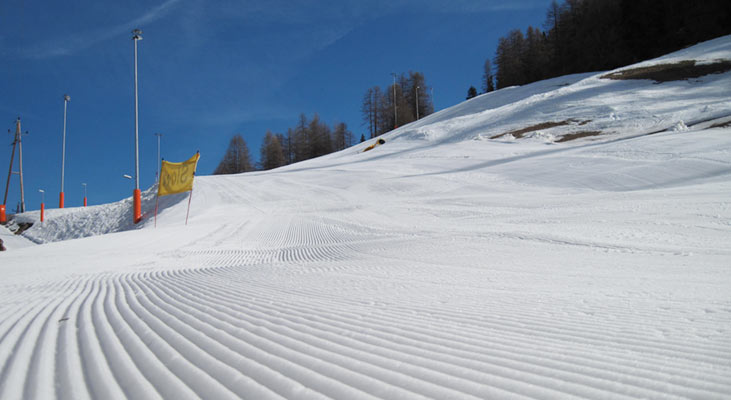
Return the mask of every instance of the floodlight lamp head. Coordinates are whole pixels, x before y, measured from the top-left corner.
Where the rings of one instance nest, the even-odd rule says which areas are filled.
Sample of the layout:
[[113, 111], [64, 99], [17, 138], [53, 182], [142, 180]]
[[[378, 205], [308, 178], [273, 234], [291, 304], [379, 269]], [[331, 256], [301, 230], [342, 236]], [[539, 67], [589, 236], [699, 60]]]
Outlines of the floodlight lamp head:
[[45, 193], [46, 192], [42, 189], [37, 190], [41, 193]]
[[142, 40], [142, 36], [141, 36], [143, 32], [139, 29], [135, 29], [132, 31], [133, 35], [133, 40]]
[[70, 102], [70, 96], [66, 94], [64, 96], [64, 101], [68, 102], [69, 100]]

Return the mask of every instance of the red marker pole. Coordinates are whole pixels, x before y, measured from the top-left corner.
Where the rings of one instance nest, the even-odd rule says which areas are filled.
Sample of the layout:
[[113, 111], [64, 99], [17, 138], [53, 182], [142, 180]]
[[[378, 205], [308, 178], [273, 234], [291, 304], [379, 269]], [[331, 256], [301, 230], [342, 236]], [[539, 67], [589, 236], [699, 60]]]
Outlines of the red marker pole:
[[39, 189], [38, 191], [41, 195], [42, 199], [41, 201], [40, 214], [40, 221], [43, 222], [44, 222], [45, 201], [44, 196], [45, 198], [45, 192], [43, 189]]
[[60, 192], [59, 201], [59, 208], [64, 208], [64, 198], [65, 200], [64, 192]]
[[133, 204], [134, 218], [134, 222], [135, 224], [141, 221], [141, 190], [139, 189], [134, 189], [133, 194]]
[[0, 204], [0, 223], [5, 223], [7, 222], [6, 213], [6, 207], [3, 203], [1, 206]]

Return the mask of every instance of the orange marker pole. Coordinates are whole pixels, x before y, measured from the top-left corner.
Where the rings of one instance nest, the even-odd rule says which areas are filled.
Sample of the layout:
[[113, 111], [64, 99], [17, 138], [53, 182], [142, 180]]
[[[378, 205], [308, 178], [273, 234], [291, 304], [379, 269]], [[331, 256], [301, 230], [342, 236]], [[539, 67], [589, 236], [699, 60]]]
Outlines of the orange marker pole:
[[64, 200], [65, 198], [63, 190], [61, 193], [60, 191], [59, 202], [59, 208], [63, 209], [64, 207]]
[[141, 193], [140, 189], [134, 189], [133, 194], [133, 221], [136, 225], [141, 219]]
[[43, 222], [44, 222], [44, 212], [45, 208], [44, 203], [41, 203], [40, 214], [40, 221]]
[[87, 207], [87, 197], [84, 197], [83, 202], [83, 206], [86, 207]]

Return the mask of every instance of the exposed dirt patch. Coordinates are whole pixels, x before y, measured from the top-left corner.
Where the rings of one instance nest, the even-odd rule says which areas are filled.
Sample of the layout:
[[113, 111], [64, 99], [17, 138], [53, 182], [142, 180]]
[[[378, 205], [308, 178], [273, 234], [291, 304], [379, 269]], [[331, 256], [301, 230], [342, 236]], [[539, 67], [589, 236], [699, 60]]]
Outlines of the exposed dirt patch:
[[712, 125], [708, 128], [726, 128], [731, 127], [731, 121], [727, 121], [729, 122], [723, 122]]
[[659, 83], [664, 82], [683, 80], [695, 78], [711, 74], [722, 73], [731, 70], [731, 60], [718, 60], [712, 63], [699, 65], [693, 60], [686, 60], [675, 63], [662, 64], [619, 71], [601, 76], [602, 79], [623, 80], [653, 80]]
[[17, 229], [17, 230], [13, 232], [15, 235], [19, 235], [21, 234], [28, 229], [34, 225], [31, 223], [17, 223], [18, 228]]
[[546, 122], [507, 132], [490, 137], [490, 139], [496, 139], [507, 135], [511, 135], [517, 139], [524, 137], [526, 133], [527, 133], [539, 130], [574, 124], [581, 126], [591, 122], [591, 120], [580, 121], [573, 119], [567, 119], [569, 120], [559, 121], [554, 122], [552, 121]]
[[564, 135], [558, 140], [556, 140], [557, 143], [570, 141], [573, 140], [585, 137], [596, 136], [600, 135], [604, 132], [600, 131], [579, 131], [581, 132], [577, 132], [569, 134]]

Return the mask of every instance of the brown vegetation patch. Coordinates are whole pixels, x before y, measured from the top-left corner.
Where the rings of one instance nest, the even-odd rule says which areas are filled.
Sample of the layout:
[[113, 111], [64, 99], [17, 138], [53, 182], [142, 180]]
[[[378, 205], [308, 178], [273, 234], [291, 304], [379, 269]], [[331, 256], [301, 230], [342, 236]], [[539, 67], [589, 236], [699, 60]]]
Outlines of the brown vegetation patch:
[[543, 129], [546, 129], [573, 124], [581, 126], [591, 122], [591, 120], [580, 121], [573, 119], [566, 119], [568, 120], [554, 122], [550, 121], [519, 129], [507, 132], [490, 137], [490, 139], [496, 139], [507, 135], [511, 135], [518, 139], [523, 137], [527, 133]]
[[563, 135], [560, 139], [556, 141], [558, 143], [565, 142], [585, 137], [596, 136], [600, 135], [604, 132], [600, 131], [579, 131], [581, 132], [577, 132], [569, 134]]
[[491, 137], [491, 139], [495, 139], [507, 135], [511, 135], [516, 138], [521, 138], [527, 133], [538, 130], [552, 128], [558, 126], [568, 125], [570, 122], [570, 120], [564, 120], [566, 121], [552, 122], [546, 122], [520, 129], [511, 131]]
[[28, 229], [34, 225], [31, 223], [17, 223], [17, 230], [13, 232], [15, 235], [19, 235], [21, 234]]
[[641, 79], [653, 80], [657, 82], [664, 82], [691, 79], [711, 74], [722, 73], [731, 70], [731, 61], [727, 60], [719, 60], [709, 64], [705, 64], [697, 65], [695, 60], [686, 60], [675, 63], [664, 64], [628, 69], [603, 75], [600, 77], [604, 79], [621, 80], [643, 80]]
[[726, 128], [731, 127], [731, 121], [727, 121], [729, 122], [723, 122], [712, 125], [708, 128]]

